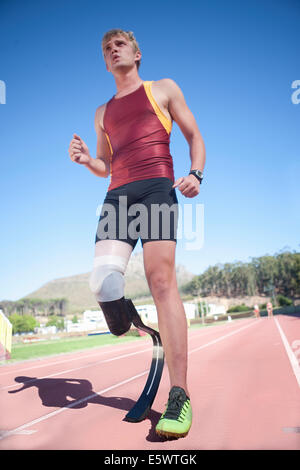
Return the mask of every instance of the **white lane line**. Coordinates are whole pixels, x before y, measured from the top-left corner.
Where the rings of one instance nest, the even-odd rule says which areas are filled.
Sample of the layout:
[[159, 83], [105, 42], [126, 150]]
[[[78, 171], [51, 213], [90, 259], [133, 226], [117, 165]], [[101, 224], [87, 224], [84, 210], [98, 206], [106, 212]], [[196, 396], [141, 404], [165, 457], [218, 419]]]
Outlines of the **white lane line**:
[[70, 404], [65, 407], [61, 408], [47, 414], [18, 427], [10, 431], [3, 431], [0, 435], [0, 440], [8, 437], [12, 435], [23, 433], [24, 430], [34, 425], [46, 420], [63, 412], [70, 408], [72, 408], [77, 405], [100, 395], [113, 389], [123, 385], [140, 377], [150, 372], [147, 370], [118, 383], [100, 391], [94, 393], [88, 396], [78, 400]]
[[189, 353], [190, 354], [194, 352], [198, 351], [216, 343], [239, 332], [251, 326], [256, 325], [262, 320], [260, 319], [240, 328], [220, 337], [205, 344], [197, 348], [191, 350]]
[[[30, 435], [38, 431], [34, 430], [28, 430], [24, 429], [26, 430], [20, 430], [14, 434], [23, 435]], [[6, 431], [0, 430], [0, 439], [1, 441], [1, 437], [5, 434], [9, 432], [10, 431]]]
[[[71, 357], [63, 360], [59, 360], [52, 362], [47, 363], [47, 358], [35, 359], [37, 361], [44, 361], [37, 365], [33, 365], [23, 368], [19, 368], [15, 370], [7, 370], [1, 374], [0, 372], [0, 377], [10, 374], [14, 374], [18, 371], [19, 373], [27, 370], [31, 370], [39, 368], [42, 368], [46, 366], [54, 365], [58, 365], [62, 364], [66, 362], [78, 361], [78, 359], [92, 358], [93, 356], [97, 356], [125, 350], [134, 348], [137, 344], [133, 344], [129, 345], [128, 343], [124, 343], [124, 346], [129, 346], [128, 348], [120, 347], [119, 348], [102, 351], [99, 351], [100, 346], [96, 348], [98, 351], [89, 354], [83, 355], [78, 356], [79, 351], [73, 351], [69, 353], [62, 353], [63, 355], [68, 354], [72, 355], [76, 353], [76, 357]], [[13, 363], [4, 367], [13, 367], [19, 364], [17, 363]], [[144, 340], [143, 343], [139, 343], [138, 346], [143, 346]], [[102, 348], [106, 347], [111, 345], [107, 345]]]
[[299, 386], [300, 388], [300, 366], [296, 357], [293, 351], [290, 346], [288, 341], [279, 323], [277, 318], [274, 318], [275, 322], [280, 334], [283, 343], [288, 357], [291, 364], [292, 369], [294, 373]]
[[[25, 382], [24, 385], [31, 384], [38, 381], [49, 378], [54, 377], [72, 372], [92, 366], [90, 364], [89, 365], [85, 365], [75, 368], [58, 372], [37, 378], [33, 378]], [[117, 360], [125, 358], [145, 352], [152, 350], [152, 348], [149, 348], [142, 350], [117, 356], [112, 358], [98, 361], [94, 363], [93, 362], [93, 366], [114, 361]], [[21, 386], [19, 385], [21, 384], [18, 383], [0, 388], [0, 391]]]

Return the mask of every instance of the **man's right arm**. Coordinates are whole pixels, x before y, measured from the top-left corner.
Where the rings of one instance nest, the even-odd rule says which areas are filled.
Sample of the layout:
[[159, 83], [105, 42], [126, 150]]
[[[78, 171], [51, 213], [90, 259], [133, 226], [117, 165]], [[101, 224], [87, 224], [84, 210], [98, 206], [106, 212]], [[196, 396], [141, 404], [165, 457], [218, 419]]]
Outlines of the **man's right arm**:
[[110, 173], [111, 151], [104, 131], [102, 127], [103, 118], [105, 107], [105, 105], [101, 105], [103, 106], [98, 107], [95, 114], [95, 118], [94, 123], [95, 129], [97, 136], [97, 143], [96, 158], [90, 157], [89, 161], [85, 165], [91, 172], [97, 176], [102, 177], [107, 177]]
[[103, 104], [102, 106], [98, 107], [95, 114], [95, 128], [97, 136], [97, 145], [96, 158], [91, 157], [88, 147], [78, 134], [74, 134], [69, 147], [69, 154], [72, 161], [85, 166], [95, 175], [101, 177], [107, 177], [110, 173], [111, 151], [103, 127], [103, 118], [105, 107]]

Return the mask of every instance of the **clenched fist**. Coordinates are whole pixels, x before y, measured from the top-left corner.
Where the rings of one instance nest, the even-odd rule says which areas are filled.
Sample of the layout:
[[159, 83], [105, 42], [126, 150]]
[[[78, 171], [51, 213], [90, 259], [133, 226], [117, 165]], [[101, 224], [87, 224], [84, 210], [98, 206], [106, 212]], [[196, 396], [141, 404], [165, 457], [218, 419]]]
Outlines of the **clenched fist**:
[[172, 187], [174, 188], [178, 187], [180, 191], [185, 197], [192, 198], [198, 195], [200, 191], [200, 184], [198, 180], [192, 175], [187, 175], [189, 176], [179, 178], [174, 184]]
[[88, 147], [87, 146], [83, 140], [77, 134], [73, 134], [73, 138], [70, 143], [68, 151], [71, 159], [73, 161], [80, 164], [85, 164], [89, 162], [91, 158]]

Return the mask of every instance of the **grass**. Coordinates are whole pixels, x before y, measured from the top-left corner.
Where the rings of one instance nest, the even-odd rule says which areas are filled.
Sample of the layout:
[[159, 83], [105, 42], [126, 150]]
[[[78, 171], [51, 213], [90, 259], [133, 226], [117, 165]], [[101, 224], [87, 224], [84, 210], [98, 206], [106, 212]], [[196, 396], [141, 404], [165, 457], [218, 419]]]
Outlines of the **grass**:
[[109, 334], [107, 335], [87, 336], [68, 338], [63, 338], [55, 340], [23, 344], [24, 343], [12, 345], [11, 359], [7, 360], [3, 363], [8, 364], [13, 362], [43, 357], [53, 355], [72, 352], [87, 349], [99, 347], [111, 344], [118, 344], [131, 341], [135, 341], [142, 338], [137, 336], [127, 336], [117, 337]]

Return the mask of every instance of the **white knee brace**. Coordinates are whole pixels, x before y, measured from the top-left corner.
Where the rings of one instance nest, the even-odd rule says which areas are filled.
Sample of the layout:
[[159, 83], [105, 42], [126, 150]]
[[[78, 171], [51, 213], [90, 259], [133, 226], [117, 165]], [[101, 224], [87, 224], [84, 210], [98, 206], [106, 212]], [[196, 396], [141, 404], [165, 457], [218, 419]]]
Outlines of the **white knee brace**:
[[94, 267], [89, 280], [90, 289], [94, 294], [98, 302], [107, 302], [117, 300], [124, 296], [124, 275], [127, 265], [128, 260], [124, 257], [112, 255], [100, 256], [94, 258]]

